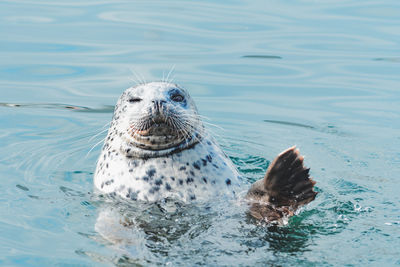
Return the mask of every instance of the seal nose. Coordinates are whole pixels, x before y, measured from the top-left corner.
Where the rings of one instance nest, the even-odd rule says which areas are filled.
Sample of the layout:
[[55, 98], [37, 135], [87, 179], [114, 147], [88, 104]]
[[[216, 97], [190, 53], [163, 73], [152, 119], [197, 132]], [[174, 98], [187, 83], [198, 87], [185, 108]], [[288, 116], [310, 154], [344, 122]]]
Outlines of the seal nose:
[[167, 102], [164, 100], [153, 100], [154, 108], [155, 113], [158, 114], [162, 113], [163, 105]]

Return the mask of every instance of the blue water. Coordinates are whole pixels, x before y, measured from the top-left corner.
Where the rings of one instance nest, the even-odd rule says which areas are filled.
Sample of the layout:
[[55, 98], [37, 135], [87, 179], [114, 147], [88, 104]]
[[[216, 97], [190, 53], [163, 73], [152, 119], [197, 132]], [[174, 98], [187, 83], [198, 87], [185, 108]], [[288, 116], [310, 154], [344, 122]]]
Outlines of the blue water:
[[[86, 1], [2, 0], [0, 7], [0, 266], [107, 266], [111, 265], [228, 266], [391, 266], [400, 265], [400, 19], [400, 3], [394, 0], [288, 1], [120, 1], [98, 0]], [[256, 223], [248, 218], [242, 205], [214, 200], [212, 206], [161, 207], [140, 204], [112, 203], [93, 195], [92, 175], [114, 104], [123, 90], [142, 78], [149, 81], [162, 79], [172, 69], [172, 79], [191, 92], [202, 115], [207, 116], [218, 141], [250, 183], [261, 178], [271, 160], [282, 150], [295, 144], [300, 148], [317, 184], [318, 196], [284, 227], [274, 227]], [[109, 241], [99, 229], [99, 218], [107, 214], [134, 220], [136, 226], [116, 231], [124, 236], [124, 242]]]

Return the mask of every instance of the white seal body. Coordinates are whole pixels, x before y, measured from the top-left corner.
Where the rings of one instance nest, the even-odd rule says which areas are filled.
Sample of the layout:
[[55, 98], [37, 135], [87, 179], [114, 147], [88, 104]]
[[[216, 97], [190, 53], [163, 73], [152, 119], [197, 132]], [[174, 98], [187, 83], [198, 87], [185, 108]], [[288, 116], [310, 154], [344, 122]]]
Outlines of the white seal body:
[[115, 108], [113, 119], [97, 165], [94, 177], [94, 186], [102, 192], [134, 200], [157, 201], [168, 198], [184, 201], [204, 200], [211, 197], [224, 195], [233, 196], [239, 190], [240, 178], [238, 172], [231, 161], [218, 146], [210, 135], [206, 133], [193, 101], [186, 91], [174, 84], [161, 82], [141, 85], [127, 89], [121, 96]]
[[201, 142], [196, 144], [192, 147], [166, 156], [144, 159], [132, 157], [133, 158], [126, 157], [120, 150], [103, 150], [97, 165], [94, 181], [96, 188], [105, 193], [117, 194], [121, 197], [135, 200], [156, 201], [168, 198], [177, 199], [185, 202], [195, 200], [204, 200], [221, 195], [234, 196], [239, 188], [240, 182], [240, 176], [230, 160], [213, 141], [206, 139]]

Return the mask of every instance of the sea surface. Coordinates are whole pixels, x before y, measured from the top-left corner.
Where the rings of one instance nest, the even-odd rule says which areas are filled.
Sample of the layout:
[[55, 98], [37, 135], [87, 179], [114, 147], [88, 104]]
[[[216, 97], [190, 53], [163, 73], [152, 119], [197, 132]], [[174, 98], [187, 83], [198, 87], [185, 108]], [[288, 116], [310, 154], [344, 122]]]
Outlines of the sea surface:
[[[341, 266], [400, 266], [400, 2], [396, 0], [279, 0], [173, 1], [65, 0], [1, 0], [0, 9], [0, 266]], [[263, 177], [268, 165], [279, 152], [293, 145], [298, 145], [317, 184], [318, 197], [284, 226], [275, 226], [251, 220], [246, 212], [247, 207], [242, 202], [213, 199], [208, 203], [184, 205], [169, 203], [154, 204], [114, 202], [93, 193], [93, 172], [117, 99], [124, 89], [143, 81], [164, 80], [168, 75], [172, 80], [189, 90], [210, 130], [245, 178], [243, 192], [253, 182]]]

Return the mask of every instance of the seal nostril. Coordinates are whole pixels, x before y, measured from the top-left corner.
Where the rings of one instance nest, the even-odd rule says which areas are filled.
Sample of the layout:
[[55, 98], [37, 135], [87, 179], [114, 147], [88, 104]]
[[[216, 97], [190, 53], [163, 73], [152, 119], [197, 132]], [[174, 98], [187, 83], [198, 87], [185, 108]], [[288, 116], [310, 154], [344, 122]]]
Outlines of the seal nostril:
[[152, 102], [154, 105], [154, 109], [155, 107], [156, 112], [159, 112], [161, 108], [162, 110], [163, 106], [166, 102], [165, 100], [153, 100]]

